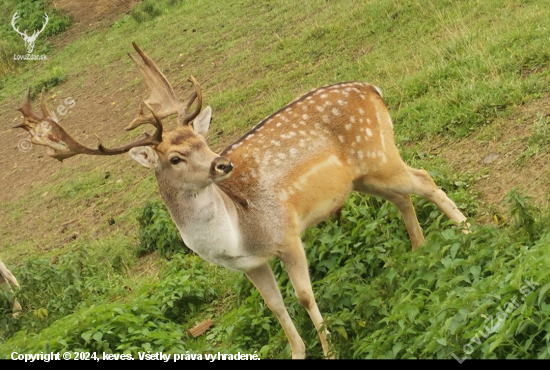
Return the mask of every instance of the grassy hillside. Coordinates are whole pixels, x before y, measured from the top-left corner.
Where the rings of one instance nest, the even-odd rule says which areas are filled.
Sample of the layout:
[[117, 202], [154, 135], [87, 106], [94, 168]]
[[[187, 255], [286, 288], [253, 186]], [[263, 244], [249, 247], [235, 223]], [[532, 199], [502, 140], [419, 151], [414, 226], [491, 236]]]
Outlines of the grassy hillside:
[[[299, 1], [148, 1], [143, 1], [108, 27], [91, 30], [59, 49], [52, 49], [46, 61], [18, 66], [2, 79], [0, 94], [1, 111], [13, 112], [29, 84], [35, 92], [48, 85], [52, 105], [61, 97], [78, 96], [76, 107], [61, 123], [77, 136], [98, 132], [109, 146], [139, 135], [121, 130], [133, 117], [144, 91], [138, 73], [127, 56], [133, 40], [157, 62], [179, 93], [187, 87], [186, 78], [191, 73], [202, 83], [206, 104], [213, 106], [215, 116], [208, 142], [219, 149], [289, 101], [315, 87], [347, 80], [368, 81], [382, 87], [403, 156], [411, 166], [427, 168], [436, 181], [471, 219], [473, 233], [465, 236], [452, 226], [432, 204], [417, 198], [414, 204], [428, 240], [422, 249], [412, 254], [405, 226], [395, 207], [375, 199], [353, 195], [346, 204], [341, 225], [329, 220], [304, 235], [316, 297], [330, 331], [335, 350], [341, 358], [452, 358], [452, 354], [474, 358], [550, 358], [548, 311], [549, 212], [514, 191], [506, 197], [508, 214], [499, 214], [495, 224], [480, 225], [477, 217], [488, 214], [470, 188], [485, 173], [469, 172], [469, 162], [458, 173], [424, 148], [432, 141], [453, 142], [514, 116], [519, 109], [549, 95], [550, 9], [544, 1]], [[209, 265], [177, 245], [177, 234], [159, 202], [154, 178], [123, 158], [108, 159], [72, 158], [57, 166], [41, 155], [41, 147], [22, 154], [12, 145], [1, 150], [18, 165], [2, 174], [3, 181], [25, 189], [24, 194], [2, 202], [0, 255], [22, 284], [17, 296], [25, 310], [17, 320], [8, 313], [13, 295], [0, 294], [0, 357], [8, 358], [11, 352], [34, 353], [46, 350], [134, 353], [139, 351], [257, 353], [262, 357], [289, 358], [289, 347], [279, 324], [250, 284], [239, 274]], [[309, 358], [322, 357], [321, 347], [306, 312], [297, 302], [285, 273], [277, 261], [272, 261], [289, 311], [306, 343]], [[539, 152], [547, 152], [550, 133], [545, 111], [541, 111], [528, 148], [517, 160], [523, 164]], [[522, 302], [490, 333], [483, 329], [514, 296]], [[195, 340], [185, 330], [211, 316], [216, 327]], [[29, 186], [24, 171], [38, 172], [38, 167], [49, 170]], [[20, 137], [7, 129], [1, 138], [15, 144]], [[16, 117], [14, 113], [0, 113], [6, 128]], [[525, 279], [538, 283], [526, 294]], [[508, 139], [505, 132], [497, 132], [495, 141]], [[11, 7], [0, 19], [10, 19]]]

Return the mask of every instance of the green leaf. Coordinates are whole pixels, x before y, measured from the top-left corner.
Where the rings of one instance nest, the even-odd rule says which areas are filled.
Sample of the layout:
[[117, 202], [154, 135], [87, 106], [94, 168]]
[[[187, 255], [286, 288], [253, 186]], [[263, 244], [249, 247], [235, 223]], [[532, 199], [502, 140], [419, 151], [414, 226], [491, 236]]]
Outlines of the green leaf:
[[348, 335], [344, 327], [342, 326], [337, 326], [336, 329], [339, 334], [343, 336], [346, 340], [348, 339]]
[[95, 333], [92, 336], [92, 337], [95, 341], [100, 342], [102, 340], [103, 334], [103, 333], [99, 331]]

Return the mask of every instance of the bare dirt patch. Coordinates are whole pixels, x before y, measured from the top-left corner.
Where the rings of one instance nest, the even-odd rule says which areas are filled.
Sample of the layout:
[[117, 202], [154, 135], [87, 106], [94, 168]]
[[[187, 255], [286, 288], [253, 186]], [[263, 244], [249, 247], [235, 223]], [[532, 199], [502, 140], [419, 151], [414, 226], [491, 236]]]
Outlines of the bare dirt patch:
[[544, 207], [548, 206], [550, 199], [550, 151], [547, 147], [521, 161], [521, 157], [530, 148], [529, 139], [533, 133], [533, 128], [542, 117], [550, 117], [550, 95], [520, 107], [508, 118], [499, 120], [487, 126], [481, 128], [474, 134], [462, 140], [433, 144], [437, 148], [431, 152], [443, 156], [451, 167], [460, 172], [468, 172], [480, 178], [473, 186], [473, 190], [479, 193], [485, 207], [501, 213], [505, 211], [503, 201], [506, 194], [511, 190], [516, 187], [524, 194], [531, 196], [537, 204]]
[[71, 14], [73, 21], [71, 28], [66, 32], [60, 36], [56, 43], [56, 47], [62, 47], [84, 34], [93, 30], [111, 25], [117, 19], [123, 14], [128, 14], [140, 0], [96, 0], [92, 1], [70, 0], [53, 0], [52, 5]]

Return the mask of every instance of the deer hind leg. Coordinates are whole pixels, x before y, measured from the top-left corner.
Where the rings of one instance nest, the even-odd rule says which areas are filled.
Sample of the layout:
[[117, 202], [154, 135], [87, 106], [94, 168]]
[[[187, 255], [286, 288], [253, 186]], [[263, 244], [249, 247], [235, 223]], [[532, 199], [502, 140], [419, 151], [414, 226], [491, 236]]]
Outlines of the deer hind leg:
[[435, 183], [426, 170], [419, 170], [408, 167], [408, 172], [412, 181], [411, 184], [412, 185], [411, 192], [419, 195], [433, 202], [441, 211], [445, 213], [448, 218], [459, 223], [466, 221], [466, 217], [459, 211], [456, 205]]
[[327, 336], [329, 333], [323, 325], [323, 319], [317, 305], [311, 285], [306, 256], [299, 236], [293, 238], [287, 245], [287, 249], [278, 253], [278, 255], [284, 264], [295, 291], [298, 300], [307, 311], [318, 333], [325, 357], [329, 357], [330, 346], [327, 341]]
[[269, 308], [277, 317], [291, 346], [292, 358], [300, 359], [305, 358], [305, 345], [294, 325], [284, 305], [283, 299], [278, 286], [271, 269], [267, 263], [254, 269], [247, 271], [246, 275], [258, 290]]
[[399, 193], [388, 188], [384, 185], [371, 182], [370, 178], [366, 177], [359, 179], [354, 182], [354, 189], [365, 193], [383, 198], [393, 203], [401, 213], [403, 217], [411, 242], [413, 251], [419, 247], [425, 240], [409, 195], [405, 193]]

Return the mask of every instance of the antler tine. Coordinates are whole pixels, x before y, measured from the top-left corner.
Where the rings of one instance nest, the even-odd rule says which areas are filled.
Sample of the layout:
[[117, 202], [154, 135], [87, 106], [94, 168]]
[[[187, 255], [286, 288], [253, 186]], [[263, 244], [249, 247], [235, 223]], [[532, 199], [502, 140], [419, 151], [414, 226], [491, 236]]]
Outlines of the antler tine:
[[30, 87], [25, 95], [23, 106], [18, 109], [23, 115], [24, 119], [23, 123], [13, 126], [15, 128], [22, 128], [31, 134], [31, 142], [37, 145], [41, 145], [46, 147], [46, 153], [50, 156], [60, 161], [78, 154], [97, 155], [117, 155], [127, 152], [134, 147], [141, 146], [157, 146], [162, 140], [162, 124], [149, 105], [148, 106], [152, 113], [155, 120], [154, 124], [157, 129], [154, 135], [146, 134], [144, 138], [119, 148], [105, 148], [99, 140], [97, 149], [90, 148], [81, 144], [65, 131], [65, 129], [52, 118], [49, 109], [47, 108], [45, 96], [45, 89], [42, 90], [42, 104], [41, 102], [43, 116], [39, 117], [32, 109], [30, 101]]
[[[193, 119], [197, 117], [200, 112], [202, 108], [202, 93], [200, 87], [200, 85], [193, 76], [188, 77], [188, 81], [193, 83], [195, 90], [188, 99], [184, 103], [184, 112], [178, 112], [178, 124], [183, 125], [188, 125]], [[194, 112], [186, 115], [187, 110], [193, 103], [196, 98], [197, 100], [197, 106]]]
[[153, 136], [153, 139], [160, 143], [162, 140], [163, 126], [161, 120], [156, 114], [152, 107], [147, 103], [145, 103], [145, 104], [152, 114], [155, 120], [154, 124], [156, 128], [156, 130]]

